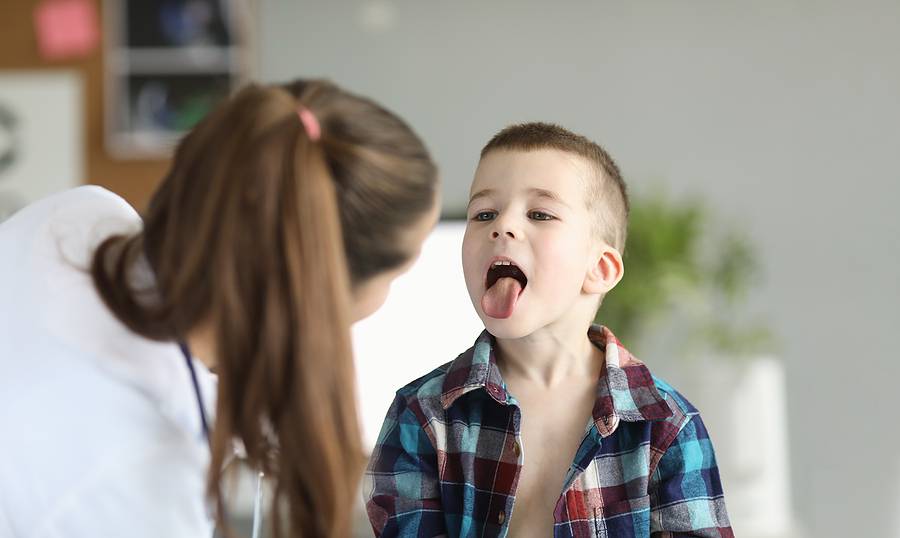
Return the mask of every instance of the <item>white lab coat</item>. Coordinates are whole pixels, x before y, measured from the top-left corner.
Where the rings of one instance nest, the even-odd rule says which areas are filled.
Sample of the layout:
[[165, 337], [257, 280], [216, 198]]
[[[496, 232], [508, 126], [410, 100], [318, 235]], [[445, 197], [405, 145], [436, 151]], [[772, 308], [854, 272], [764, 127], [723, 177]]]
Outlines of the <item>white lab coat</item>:
[[[145, 538], [192, 538], [212, 536], [213, 528], [204, 494], [209, 452], [200, 424], [199, 411], [186, 364], [176, 344], [152, 342], [129, 331], [103, 306], [87, 271], [91, 253], [100, 241], [111, 234], [139, 230], [142, 222], [137, 214], [124, 200], [100, 187], [86, 186], [59, 193], [29, 206], [0, 225], [0, 538], [79, 538], [122, 537]], [[214, 406], [215, 378], [203, 365], [194, 360], [208, 414]]]

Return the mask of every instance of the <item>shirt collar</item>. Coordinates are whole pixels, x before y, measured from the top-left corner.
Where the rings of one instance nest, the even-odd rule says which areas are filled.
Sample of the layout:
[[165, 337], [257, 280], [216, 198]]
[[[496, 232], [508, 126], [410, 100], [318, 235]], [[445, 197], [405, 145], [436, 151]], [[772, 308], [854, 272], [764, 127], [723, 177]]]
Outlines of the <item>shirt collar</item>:
[[[588, 330], [588, 336], [592, 343], [605, 351], [605, 364], [598, 383], [597, 396], [592, 413], [594, 422], [600, 435], [606, 437], [615, 431], [620, 421], [631, 422], [661, 420], [671, 417], [672, 412], [668, 404], [656, 388], [648, 368], [625, 348], [608, 328], [595, 325]], [[446, 410], [461, 396], [474, 390], [485, 390], [491, 398], [501, 404], [508, 405], [511, 399], [497, 365], [494, 350], [495, 339], [487, 331], [483, 331], [472, 347], [452, 362], [445, 376], [441, 397], [442, 406]]]

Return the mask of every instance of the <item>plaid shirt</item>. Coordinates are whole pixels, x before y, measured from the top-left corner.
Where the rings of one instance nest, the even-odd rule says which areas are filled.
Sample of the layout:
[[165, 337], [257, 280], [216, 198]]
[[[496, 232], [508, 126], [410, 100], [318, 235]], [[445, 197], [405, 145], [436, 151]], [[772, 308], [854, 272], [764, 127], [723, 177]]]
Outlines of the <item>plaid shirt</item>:
[[[368, 515], [378, 537], [506, 537], [510, 518], [514, 513], [518, 476], [525, 459], [519, 447], [521, 415], [517, 402], [507, 391], [494, 358], [492, 338], [485, 330], [473, 347], [454, 360], [399, 390], [386, 418], [364, 479]], [[592, 418], [566, 478], [554, 512], [554, 537], [615, 538], [648, 537], [733, 537], [727, 513], [712, 444], [697, 410], [669, 385], [651, 375], [646, 366], [625, 350], [609, 330], [595, 325], [589, 332], [590, 340], [605, 350], [605, 368], [600, 378]]]

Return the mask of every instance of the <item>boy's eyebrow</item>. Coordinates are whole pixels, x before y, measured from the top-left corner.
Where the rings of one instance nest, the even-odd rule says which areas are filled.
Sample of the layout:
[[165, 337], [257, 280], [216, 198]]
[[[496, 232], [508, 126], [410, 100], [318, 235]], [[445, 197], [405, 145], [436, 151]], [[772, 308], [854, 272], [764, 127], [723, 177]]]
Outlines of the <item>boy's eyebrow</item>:
[[546, 198], [552, 201], [559, 203], [568, 207], [572, 207], [558, 195], [554, 192], [546, 189], [536, 188], [531, 188], [528, 192], [541, 198]]
[[467, 207], [471, 205], [474, 201], [480, 198], [487, 197], [493, 195], [496, 191], [493, 189], [484, 189], [477, 192], [471, 196], [469, 201]]
[[[536, 188], [528, 188], [528, 193], [541, 198], [545, 198], [571, 208], [569, 204], [562, 199], [559, 195], [552, 191], [546, 189]], [[476, 200], [480, 198], [488, 197], [496, 193], [496, 189], [484, 189], [472, 195], [466, 207], [470, 206]]]

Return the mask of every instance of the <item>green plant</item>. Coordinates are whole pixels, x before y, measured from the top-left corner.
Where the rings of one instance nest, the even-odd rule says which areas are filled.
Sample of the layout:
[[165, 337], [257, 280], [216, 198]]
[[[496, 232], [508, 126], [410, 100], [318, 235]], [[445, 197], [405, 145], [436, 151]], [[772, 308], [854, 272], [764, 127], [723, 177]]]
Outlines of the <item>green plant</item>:
[[626, 276], [605, 298], [596, 318], [597, 322], [609, 326], [628, 347], [639, 349], [641, 340], [662, 321], [675, 321], [679, 328], [678, 337], [682, 353], [693, 355], [703, 350], [730, 357], [744, 357], [773, 345], [772, 334], [765, 323], [747, 319], [741, 307], [760, 274], [760, 268], [752, 245], [745, 235], [716, 221], [708, 207], [698, 197], [674, 202], [660, 190], [649, 196], [633, 198], [629, 221], [628, 240], [624, 255]]

